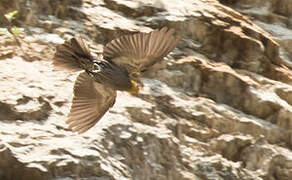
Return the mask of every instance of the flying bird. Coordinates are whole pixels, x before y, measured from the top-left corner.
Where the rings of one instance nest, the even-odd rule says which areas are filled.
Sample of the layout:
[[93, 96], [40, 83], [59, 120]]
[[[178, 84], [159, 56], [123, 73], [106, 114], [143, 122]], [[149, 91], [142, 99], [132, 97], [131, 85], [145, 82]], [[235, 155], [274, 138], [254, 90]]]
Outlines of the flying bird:
[[111, 41], [105, 45], [103, 52], [103, 59], [97, 59], [92, 56], [88, 47], [81, 37], [75, 37], [56, 47], [56, 52], [53, 60], [53, 64], [56, 69], [66, 69], [72, 71], [82, 71], [78, 76], [74, 85], [74, 94], [71, 108], [66, 122], [71, 130], [75, 132], [82, 133], [93, 127], [114, 104], [117, 94], [117, 90], [132, 93], [139, 93], [140, 73], [146, 70], [156, 63], [160, 61], [170, 52], [174, 49], [179, 40], [174, 34], [174, 29], [163, 28], [155, 30], [149, 33], [138, 33], [130, 35], [125, 35]]

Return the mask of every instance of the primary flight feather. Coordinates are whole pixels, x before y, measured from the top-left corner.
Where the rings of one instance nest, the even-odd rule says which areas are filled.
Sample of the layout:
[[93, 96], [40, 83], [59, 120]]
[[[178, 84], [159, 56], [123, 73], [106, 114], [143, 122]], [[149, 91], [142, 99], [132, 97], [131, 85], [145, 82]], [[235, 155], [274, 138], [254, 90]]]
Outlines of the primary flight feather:
[[67, 121], [70, 129], [75, 132], [82, 133], [93, 127], [114, 104], [117, 90], [124, 91], [131, 93], [138, 93], [139, 89], [137, 83], [140, 79], [136, 75], [149, 68], [154, 64], [163, 59], [168, 53], [174, 49], [179, 40], [174, 34], [174, 30], [165, 27], [159, 30], [155, 30], [149, 33], [138, 33], [130, 35], [125, 35], [111, 41], [104, 47], [103, 56], [103, 60], [94, 59], [89, 49], [81, 37], [72, 38], [56, 48], [56, 52], [53, 59], [53, 63], [56, 69], [65, 69], [75, 71], [83, 71], [78, 76], [74, 85], [74, 94], [71, 109]]

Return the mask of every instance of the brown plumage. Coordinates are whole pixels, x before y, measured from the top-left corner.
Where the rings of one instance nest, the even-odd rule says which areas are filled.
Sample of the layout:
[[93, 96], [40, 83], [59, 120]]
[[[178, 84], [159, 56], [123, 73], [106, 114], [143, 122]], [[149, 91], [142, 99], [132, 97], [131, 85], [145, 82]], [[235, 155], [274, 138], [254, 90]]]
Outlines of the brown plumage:
[[105, 86], [101, 84], [96, 82], [85, 72], [81, 72], [77, 78], [75, 82], [74, 89], [74, 95], [70, 113], [69, 113], [67, 122], [70, 128], [80, 133], [84, 132], [96, 124], [99, 119], [106, 113], [109, 108], [113, 106], [115, 101], [116, 95], [116, 90], [112, 89], [111, 87]]
[[57, 46], [53, 64], [55, 67], [55, 69], [66, 69], [74, 71], [79, 71], [84, 69], [80, 66], [81, 61], [85, 64], [92, 64], [93, 58], [91, 55], [89, 50], [85, 43], [81, 37], [76, 37], [78, 38], [73, 38], [69, 41], [66, 41], [64, 44]]
[[109, 59], [118, 65], [126, 68], [130, 72], [140, 72], [151, 66], [161, 60], [171, 51], [172, 51], [178, 42], [180, 38], [173, 36], [174, 30], [172, 29], [169, 30], [165, 27], [160, 30], [155, 30], [149, 33], [138, 33], [131, 35], [126, 35], [111, 41], [111, 42], [106, 45], [103, 53], [104, 59]]
[[97, 60], [92, 57], [88, 48], [82, 38], [74, 38], [57, 47], [53, 63], [57, 69], [65, 69], [75, 71], [85, 70], [85, 72], [81, 72], [77, 78], [74, 87], [74, 96], [67, 122], [71, 130], [81, 133], [85, 132], [97, 123], [107, 111], [111, 107], [114, 105], [117, 90], [126, 91], [132, 93], [137, 93], [139, 89], [136, 81], [140, 81], [134, 75], [148, 68], [157, 62], [162, 60], [169, 52], [173, 50], [179, 40], [174, 34], [174, 30], [169, 30], [165, 27], [159, 30], [155, 30], [149, 33], [138, 33], [131, 35], [122, 36], [109, 42], [104, 48], [103, 56], [105, 60]]

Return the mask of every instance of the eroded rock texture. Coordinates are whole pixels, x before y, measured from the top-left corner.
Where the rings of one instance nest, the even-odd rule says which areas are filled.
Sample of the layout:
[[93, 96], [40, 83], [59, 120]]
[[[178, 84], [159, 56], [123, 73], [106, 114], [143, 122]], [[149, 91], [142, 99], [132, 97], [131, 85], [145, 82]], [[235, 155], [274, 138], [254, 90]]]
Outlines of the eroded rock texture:
[[[292, 75], [291, 70], [292, 48], [292, 3], [288, 0], [251, 1], [181, 0], [174, 1], [160, 0], [155, 1], [139, 0], [135, 1], [113, 0], [76, 0], [72, 1], [22, 0], [9, 1], [3, 0], [0, 4], [6, 12], [17, 9], [19, 13], [13, 23], [24, 30], [20, 36], [21, 49], [9, 35], [0, 35], [0, 179], [11, 180], [69, 180], [73, 179], [94, 180], [204, 180], [208, 179], [253, 180], [292, 180], [291, 156], [292, 138]], [[175, 29], [182, 39], [177, 47], [156, 70], [148, 72], [143, 80], [145, 86], [136, 97], [126, 93], [119, 93], [115, 105], [94, 128], [82, 135], [73, 134], [64, 122], [70, 107], [73, 83], [77, 74], [69, 72], [53, 71], [50, 62], [56, 45], [77, 34], [81, 34], [88, 42], [92, 50], [96, 55], [101, 52], [103, 44], [119, 35], [149, 30], [167, 26]]]

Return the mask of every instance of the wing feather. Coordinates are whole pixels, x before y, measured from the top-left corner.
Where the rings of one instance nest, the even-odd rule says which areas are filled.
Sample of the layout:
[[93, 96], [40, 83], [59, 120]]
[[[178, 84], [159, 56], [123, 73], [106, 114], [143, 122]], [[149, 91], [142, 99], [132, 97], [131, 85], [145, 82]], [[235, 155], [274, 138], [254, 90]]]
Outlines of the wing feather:
[[72, 38], [64, 43], [58, 46], [57, 46], [55, 55], [53, 59], [53, 64], [56, 70], [57, 69], [66, 69], [74, 71], [79, 71], [83, 69], [80, 66], [80, 59], [84, 59], [88, 61], [89, 62], [93, 60], [93, 58], [90, 53], [89, 49], [81, 37], [75, 37], [77, 38]]
[[170, 51], [172, 51], [178, 42], [179, 38], [174, 36], [174, 30], [169, 28], [165, 27], [159, 30], [155, 30], [149, 33], [138, 33], [131, 35], [126, 35], [116, 39], [110, 42], [105, 46], [104, 50], [103, 55], [106, 60], [111, 60], [117, 64], [126, 68], [130, 73], [133, 71], [140, 71], [150, 66], [163, 59], [163, 57], [167, 55]]
[[103, 116], [107, 112], [109, 108], [113, 106], [116, 96], [116, 91], [111, 88], [104, 85], [96, 82], [92, 80], [92, 78], [85, 72], [80, 73], [75, 82], [74, 89], [74, 95], [72, 104], [71, 109], [66, 122], [71, 130], [75, 132], [82, 133], [86, 131], [95, 125]]

